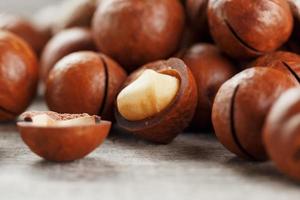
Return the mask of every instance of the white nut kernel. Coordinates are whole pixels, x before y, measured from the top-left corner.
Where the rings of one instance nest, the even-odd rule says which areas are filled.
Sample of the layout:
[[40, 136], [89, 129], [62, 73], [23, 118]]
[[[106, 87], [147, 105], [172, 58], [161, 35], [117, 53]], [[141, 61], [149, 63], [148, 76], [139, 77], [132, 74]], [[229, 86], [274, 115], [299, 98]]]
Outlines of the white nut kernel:
[[92, 116], [81, 117], [67, 120], [56, 120], [50, 117], [49, 115], [45, 114], [42, 114], [32, 117], [32, 123], [37, 126], [49, 126], [62, 127], [73, 126], [92, 125], [96, 123], [95, 120], [96, 119]]
[[172, 101], [175, 97], [177, 93], [179, 88], [180, 82], [176, 77], [164, 74], [162, 74], [150, 69], [147, 69], [134, 81], [122, 90], [119, 94], [117, 98], [117, 105], [119, 113], [126, 119], [130, 121], [136, 121], [145, 119], [151, 117], [165, 109]]

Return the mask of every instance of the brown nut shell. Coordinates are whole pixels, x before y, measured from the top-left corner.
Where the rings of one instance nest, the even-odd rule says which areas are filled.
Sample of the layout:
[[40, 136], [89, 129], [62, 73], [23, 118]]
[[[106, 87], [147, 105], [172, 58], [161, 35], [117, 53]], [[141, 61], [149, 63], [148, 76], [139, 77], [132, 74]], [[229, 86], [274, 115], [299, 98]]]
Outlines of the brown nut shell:
[[277, 69], [286, 73], [293, 79], [297, 82], [300, 83], [300, 56], [294, 53], [283, 51], [276, 51], [257, 58], [250, 66], [258, 66], [271, 67]]
[[77, 27], [78, 28], [73, 28], [65, 30], [55, 35], [47, 44], [44, 49], [42, 54], [40, 64], [41, 62], [41, 76], [42, 80], [46, 80], [50, 70], [51, 70], [58, 61], [69, 54], [79, 51], [86, 50], [96, 50], [96, 48], [90, 30], [85, 28], [81, 28]]
[[48, 77], [46, 85], [46, 101], [50, 110], [51, 110], [61, 113], [78, 113], [99, 114], [105, 119], [111, 119], [112, 116], [113, 104], [115, 98], [126, 77], [126, 74], [122, 68], [114, 61], [105, 55], [86, 51], [88, 52], [77, 52], [69, 55], [60, 60], [51, 71]]
[[25, 143], [31, 150], [33, 152], [43, 158], [50, 161], [61, 162], [71, 161], [82, 158], [90, 153], [98, 147], [104, 140], [107, 136], [110, 130], [111, 122], [107, 121], [101, 121], [93, 125], [78, 125], [63, 127], [58, 127], [37, 126], [29, 122], [18, 122], [17, 124], [22, 138]]
[[146, 69], [150, 69], [170, 75], [176, 76], [180, 81], [180, 87], [176, 96], [169, 106], [162, 111], [154, 116], [146, 119], [145, 120], [133, 121], [126, 120], [119, 112], [117, 108], [115, 110], [115, 115], [118, 125], [122, 128], [140, 137], [152, 142], [165, 144], [169, 143], [188, 126], [193, 116], [197, 102], [197, 90], [194, 78], [191, 72], [181, 59], [173, 58], [165, 61], [159, 61], [147, 64], [131, 74], [127, 80], [124, 87], [129, 84], [138, 77], [140, 73]]
[[210, 30], [213, 38], [219, 47], [230, 56], [243, 59], [258, 56], [275, 50], [280, 47], [283, 43], [287, 41], [291, 34], [293, 26], [293, 17], [289, 6], [286, 0], [210, 0], [208, 8], [208, 15]]
[[300, 179], [300, 133], [299, 113], [300, 111], [300, 88], [295, 88], [289, 90], [283, 94], [276, 102], [273, 106], [265, 122], [263, 137], [267, 152], [271, 159], [279, 170], [290, 177], [299, 181]]
[[0, 31], [0, 121], [14, 119], [18, 115], [24, 111], [31, 102], [35, 94], [37, 85], [38, 77], [38, 71], [37, 60], [35, 55], [33, 51], [26, 42], [17, 36], [11, 33], [4, 31]]
[[212, 113], [212, 120], [216, 135], [221, 143], [230, 151], [243, 158], [254, 160], [266, 160], [267, 156], [265, 150], [262, 140], [262, 130], [266, 116], [274, 102], [280, 95], [288, 89], [297, 85], [288, 75], [276, 69], [260, 67], [254, 67], [243, 71], [227, 81], [221, 87], [216, 96]]
[[40, 32], [37, 28], [34, 23], [33, 23], [29, 20], [25, 18], [20, 16], [1, 13], [0, 16], [0, 29], [4, 30], [9, 31], [17, 35], [27, 42], [35, 51], [38, 55], [40, 53], [47, 42], [49, 38]]
[[184, 9], [178, 0], [154, 0], [150, 1], [146, 0], [122, 0], [120, 1], [101, 1], [93, 18], [92, 24], [92, 28], [95, 40], [99, 50], [104, 53], [110, 56], [121, 64], [128, 71], [132, 71], [143, 64], [157, 60], [166, 58], [173, 54], [177, 50], [184, 28], [185, 17], [184, 16]]
[[183, 60], [186, 64], [191, 70], [195, 78], [197, 84], [198, 92], [198, 102], [197, 107], [194, 118], [192, 122], [192, 126], [197, 129], [203, 130], [211, 127], [211, 111], [215, 96], [222, 84], [230, 78], [237, 73], [237, 71], [231, 62], [220, 52], [216, 46], [209, 44], [204, 43], [200, 43], [193, 46], [184, 53]]

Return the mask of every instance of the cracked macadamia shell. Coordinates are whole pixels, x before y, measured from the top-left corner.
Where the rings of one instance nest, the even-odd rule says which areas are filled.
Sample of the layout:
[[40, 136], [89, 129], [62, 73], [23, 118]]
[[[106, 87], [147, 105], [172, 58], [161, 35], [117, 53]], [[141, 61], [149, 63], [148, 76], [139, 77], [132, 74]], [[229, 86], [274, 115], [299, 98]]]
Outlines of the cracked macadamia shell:
[[126, 74], [122, 68], [113, 60], [103, 54], [87, 51], [77, 52], [69, 55], [60, 60], [51, 71], [46, 82], [46, 101], [49, 109], [61, 113], [78, 113], [99, 114], [104, 119], [111, 119], [113, 115], [112, 109], [115, 98], [126, 77]]
[[293, 18], [291, 10], [287, 1], [285, 0], [210, 0], [208, 8], [208, 16], [210, 29], [213, 39], [222, 50], [232, 57], [244, 59], [258, 56], [275, 50], [285, 43], [290, 36], [293, 28]]
[[38, 77], [38, 69], [36, 57], [33, 51], [25, 41], [17, 36], [11, 33], [4, 31], [0, 31], [0, 121], [4, 121], [13, 119], [25, 110], [31, 102], [35, 94], [37, 85]]
[[197, 107], [192, 124], [193, 128], [202, 130], [206, 129], [211, 128], [211, 112], [214, 99], [217, 92], [221, 85], [230, 78], [238, 72], [233, 65], [219, 50], [216, 46], [209, 44], [204, 43], [200, 43], [196, 44], [187, 50], [183, 56], [183, 60], [186, 64], [191, 70], [195, 78], [197, 86], [198, 92], [198, 100]]
[[171, 75], [163, 74], [150, 69], [146, 69], [132, 82], [120, 91], [118, 95], [116, 100], [119, 113], [126, 119], [130, 121], [136, 121], [141, 120], [152, 117], [166, 108], [173, 100], [177, 94], [179, 88], [180, 82], [178, 78]]
[[92, 26], [95, 41], [100, 51], [110, 56], [120, 63], [128, 71], [132, 71], [143, 64], [157, 60], [166, 58], [175, 53], [179, 45], [184, 28], [185, 17], [183, 8], [178, 0], [120, 0], [116, 1], [101, 1], [98, 6], [93, 19]]
[[287, 74], [275, 69], [263, 67], [255, 67], [253, 68], [247, 69], [234, 76], [222, 85], [215, 98], [212, 114], [212, 120], [216, 135], [219, 140], [226, 148], [240, 157], [252, 160], [266, 160], [267, 156], [265, 150], [262, 140], [262, 129], [267, 115], [271, 107], [278, 97], [288, 89], [298, 85]]
[[[87, 114], [77, 114], [73, 115], [67, 114], [60, 114], [52, 112], [27, 112], [20, 117], [25, 121], [17, 123], [21, 136], [24, 142], [31, 150], [33, 152], [43, 158], [50, 161], [61, 162], [71, 161], [82, 158], [90, 153], [98, 147], [104, 140], [107, 136], [111, 127], [111, 123], [107, 121], [101, 121], [99, 117], [95, 116], [90, 116]], [[36, 118], [42, 115], [49, 120], [59, 123], [66, 121], [69, 121], [63, 125], [58, 125], [41, 124], [41, 116], [38, 123]], [[91, 120], [94, 120], [93, 124]]]
[[165, 109], [151, 117], [142, 120], [134, 121], [129, 121], [122, 116], [118, 110], [118, 106], [116, 106], [115, 115], [118, 125], [122, 128], [132, 133], [133, 134], [152, 142], [165, 144], [170, 142], [188, 126], [193, 117], [197, 102], [197, 90], [194, 78], [191, 72], [181, 59], [174, 58], [169, 59], [169, 60], [150, 63], [138, 69], [129, 76], [123, 87], [124, 88], [138, 78], [141, 74], [141, 73], [147, 69], [155, 70], [157, 72], [173, 76], [179, 79], [180, 83], [178, 91], [174, 99]]
[[82, 28], [76, 27], [78, 28], [73, 28], [62, 31], [54, 36], [47, 44], [44, 49], [42, 54], [40, 63], [41, 65], [41, 77], [44, 82], [47, 78], [49, 72], [59, 60], [68, 55], [77, 51], [90, 50], [92, 51], [96, 49], [92, 36], [91, 31], [86, 28]]
[[300, 115], [300, 88], [294, 88], [284, 93], [275, 103], [267, 117], [266, 122], [264, 128], [264, 143], [266, 147], [267, 152], [271, 159], [279, 170], [290, 177], [299, 181], [300, 179]]

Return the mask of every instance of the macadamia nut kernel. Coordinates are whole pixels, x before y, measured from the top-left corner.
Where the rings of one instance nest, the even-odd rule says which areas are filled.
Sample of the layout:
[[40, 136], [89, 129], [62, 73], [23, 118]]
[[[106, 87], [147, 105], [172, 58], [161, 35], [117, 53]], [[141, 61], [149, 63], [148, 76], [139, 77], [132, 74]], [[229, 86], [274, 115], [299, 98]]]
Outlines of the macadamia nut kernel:
[[151, 69], [147, 69], [133, 82], [123, 89], [120, 93], [117, 98], [117, 104], [119, 111], [123, 117], [129, 120], [133, 121], [142, 120], [155, 115], [165, 109], [172, 101], [176, 95], [178, 91], [180, 85], [179, 81], [176, 77], [159, 73]]
[[47, 114], [40, 114], [33, 117], [32, 118], [32, 123], [37, 126], [54, 126], [59, 127], [76, 126], [91, 125], [95, 125], [96, 123], [95, 117], [93, 116], [83, 116], [78, 118], [63, 120], [57, 120], [51, 117]]

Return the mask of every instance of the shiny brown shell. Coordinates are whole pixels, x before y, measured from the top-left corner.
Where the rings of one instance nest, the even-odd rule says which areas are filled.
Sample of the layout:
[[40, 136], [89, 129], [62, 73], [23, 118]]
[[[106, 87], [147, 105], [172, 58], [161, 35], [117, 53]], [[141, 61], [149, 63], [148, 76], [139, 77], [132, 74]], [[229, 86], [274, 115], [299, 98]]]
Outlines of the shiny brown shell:
[[254, 57], [276, 50], [278, 48], [287, 41], [291, 34], [293, 27], [293, 17], [289, 5], [286, 0], [210, 0], [208, 8], [208, 17], [210, 29], [213, 39], [222, 50], [232, 57], [242, 59]]
[[47, 44], [42, 52], [40, 64], [41, 64], [41, 78], [44, 82], [46, 80], [50, 70], [51, 70], [58, 61], [69, 54], [79, 51], [88, 50], [96, 50], [96, 48], [90, 30], [86, 28], [82, 28], [76, 27], [78, 28], [73, 28], [62, 31], [54, 36]]
[[300, 111], [300, 88], [294, 88], [284, 93], [276, 102], [272, 108], [265, 122], [263, 137], [267, 152], [271, 159], [279, 170], [290, 177], [299, 181], [300, 179], [300, 133], [299, 113]]
[[46, 85], [46, 101], [49, 109], [61, 113], [80, 113], [97, 114], [101, 115], [103, 119], [112, 119], [113, 113], [112, 114], [114, 100], [121, 86], [126, 78], [126, 74], [122, 68], [113, 60], [103, 54], [99, 54], [94, 52], [85, 51], [83, 52], [77, 52], [69, 55], [60, 60], [51, 71], [48, 77]]
[[230, 151], [243, 158], [253, 160], [267, 160], [267, 155], [262, 140], [262, 129], [267, 115], [271, 107], [280, 95], [288, 89], [296, 86], [296, 83], [286, 74], [276, 69], [261, 67], [254, 67], [241, 72], [223, 84], [215, 97], [212, 114], [212, 120], [216, 135], [220, 142]]
[[219, 50], [216, 46], [210, 44], [202, 43], [198, 43], [186, 51], [182, 59], [191, 70], [195, 78], [197, 84], [198, 92], [198, 100], [197, 107], [194, 118], [192, 122], [193, 127], [199, 130], [203, 130], [211, 128], [211, 112], [213, 103], [215, 96], [219, 89], [222, 84], [238, 72], [233, 65]]
[[139, 69], [131, 74], [123, 87], [129, 84], [138, 77], [139, 74], [146, 69], [151, 69], [163, 73], [175, 76], [180, 79], [180, 88], [175, 98], [167, 108], [154, 116], [144, 120], [132, 121], [127, 120], [119, 113], [117, 107], [115, 110], [115, 116], [119, 126], [135, 135], [155, 143], [163, 143], [165, 144], [170, 142], [187, 127], [192, 119], [197, 103], [197, 90], [194, 78], [191, 72], [181, 59], [173, 58], [165, 61], [159, 61], [148, 64]]
[[99, 50], [104, 53], [110, 56], [121, 64], [128, 71], [132, 71], [144, 64], [153, 61], [166, 58], [175, 53], [179, 45], [184, 28], [185, 17], [183, 8], [178, 0], [154, 0], [150, 1], [146, 0], [122, 0], [118, 1], [101, 1], [94, 16], [92, 23], [92, 28], [95, 40]]
[[299, 83], [300, 83], [300, 56], [294, 53], [283, 51], [277, 51], [265, 55], [258, 58], [253, 62], [249, 65], [252, 66], [258, 66], [271, 67], [277, 69], [286, 73], [294, 80]]
[[14, 118], [25, 110], [31, 102], [35, 94], [37, 86], [38, 76], [38, 69], [36, 56], [33, 51], [25, 41], [19, 37], [11, 33], [4, 31], [0, 31], [0, 121], [10, 120]]

